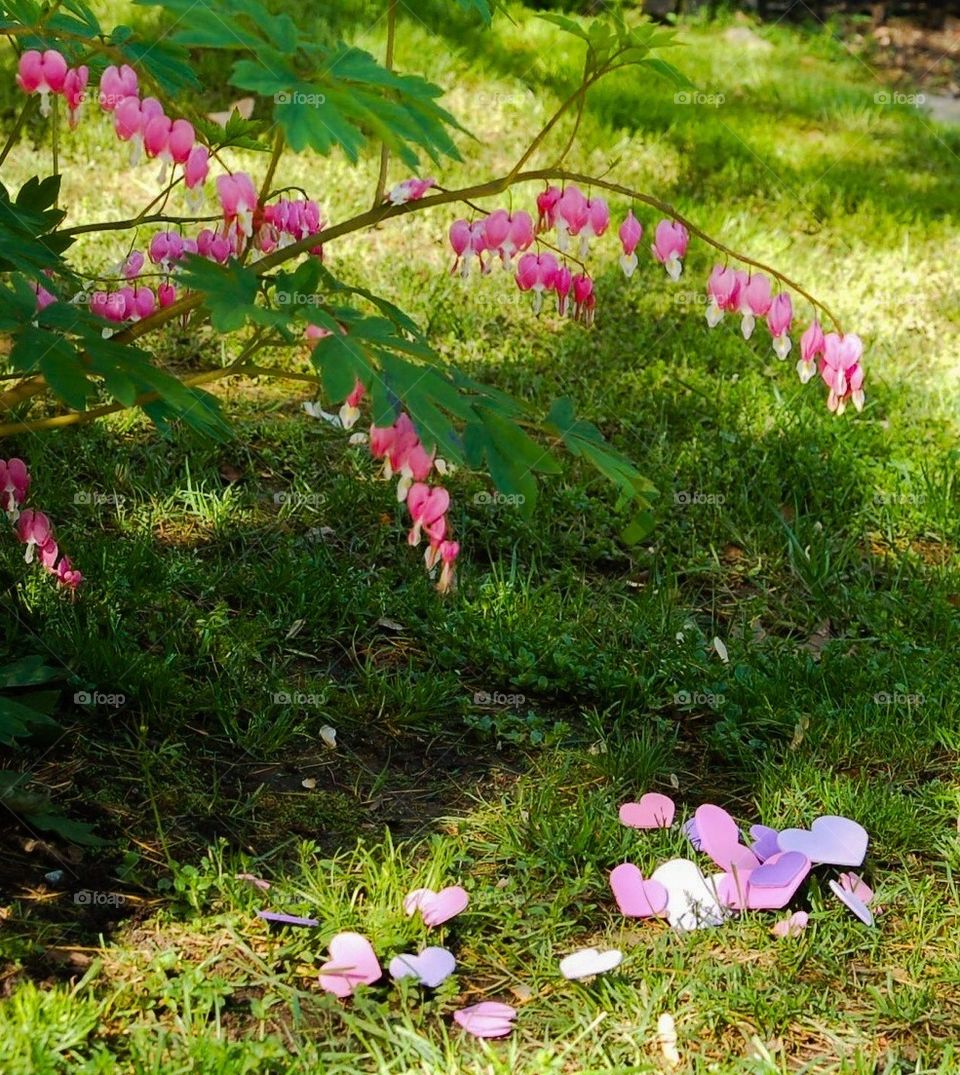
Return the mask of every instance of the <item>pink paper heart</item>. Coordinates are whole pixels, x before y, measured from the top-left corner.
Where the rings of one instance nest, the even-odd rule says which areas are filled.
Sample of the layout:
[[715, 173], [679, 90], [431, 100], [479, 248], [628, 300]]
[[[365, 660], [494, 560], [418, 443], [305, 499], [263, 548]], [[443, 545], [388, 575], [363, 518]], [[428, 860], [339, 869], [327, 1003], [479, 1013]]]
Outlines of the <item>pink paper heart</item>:
[[621, 913], [629, 917], [666, 917], [669, 899], [666, 888], [658, 882], [644, 879], [638, 867], [631, 863], [622, 863], [612, 870], [610, 876], [610, 885]]
[[857, 897], [863, 904], [867, 905], [871, 903], [874, 897], [873, 891], [859, 875], [851, 871], [839, 874], [837, 879], [841, 888]]
[[460, 886], [449, 886], [437, 892], [422, 896], [419, 903], [419, 908], [423, 920], [426, 925], [431, 927], [440, 925], [458, 915], [468, 906], [469, 900], [468, 893]]
[[367, 939], [356, 932], [343, 932], [333, 937], [328, 945], [331, 959], [320, 968], [319, 983], [324, 990], [342, 998], [351, 995], [359, 984], [371, 984], [379, 979], [383, 973], [375, 952]]
[[619, 809], [619, 821], [626, 826], [641, 829], [669, 828], [672, 824], [675, 813], [675, 804], [671, 798], [659, 793], [651, 792], [643, 795], [639, 801], [624, 803]]
[[481, 1038], [496, 1038], [505, 1036], [511, 1032], [516, 1014], [515, 1008], [502, 1003], [486, 1001], [454, 1012], [454, 1020], [468, 1033]]
[[811, 866], [810, 860], [800, 852], [777, 853], [756, 869], [736, 875], [726, 874], [719, 887], [719, 896], [722, 903], [735, 909], [770, 910], [785, 907], [809, 873]]
[[760, 865], [759, 861], [752, 851], [741, 843], [739, 830], [733, 818], [723, 809], [711, 804], [704, 804], [695, 811], [695, 827], [701, 850], [712, 858], [714, 862], [727, 872], [736, 871], [739, 875]]
[[864, 900], [853, 891], [834, 880], [829, 880], [829, 887], [838, 898], [847, 906], [849, 910], [865, 924], [869, 926], [874, 926], [874, 915]]
[[857, 867], [861, 865], [865, 856], [869, 838], [865, 829], [855, 821], [844, 817], [828, 815], [816, 819], [809, 830], [787, 829], [780, 832], [778, 838], [779, 847], [785, 851], [792, 850], [799, 851], [807, 855], [813, 863]]
[[469, 896], [461, 886], [450, 886], [437, 892], [428, 888], [421, 888], [413, 890], [404, 898], [403, 905], [405, 913], [409, 916], [420, 910], [425, 925], [432, 926], [439, 925], [461, 913], [469, 904]]
[[807, 912], [800, 911], [779, 920], [771, 927], [771, 933], [775, 936], [782, 939], [789, 937], [796, 936], [805, 929], [808, 923], [809, 919]]
[[436, 988], [453, 973], [456, 967], [456, 960], [452, 953], [441, 947], [427, 947], [417, 955], [406, 953], [396, 957], [390, 962], [389, 973], [394, 980], [406, 977], [416, 977], [421, 984], [429, 988]]

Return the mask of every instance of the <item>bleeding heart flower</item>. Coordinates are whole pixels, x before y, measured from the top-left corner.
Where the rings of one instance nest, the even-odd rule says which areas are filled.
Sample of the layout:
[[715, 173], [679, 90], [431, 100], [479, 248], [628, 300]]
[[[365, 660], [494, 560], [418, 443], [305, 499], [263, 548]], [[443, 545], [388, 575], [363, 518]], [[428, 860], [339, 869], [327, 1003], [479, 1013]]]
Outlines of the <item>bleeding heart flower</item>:
[[475, 1037], [484, 1038], [502, 1038], [511, 1032], [516, 1015], [516, 1009], [503, 1003], [486, 1001], [454, 1012], [454, 1020], [466, 1031]]
[[742, 315], [741, 326], [742, 335], [746, 340], [751, 337], [757, 317], [766, 317], [772, 304], [771, 283], [768, 277], [762, 273], [752, 276], [742, 272], [738, 277], [740, 281], [739, 295], [740, 311]]
[[622, 962], [623, 956], [621, 950], [613, 949], [602, 952], [595, 948], [585, 948], [575, 952], [560, 961], [560, 971], [564, 978], [571, 980], [577, 980], [605, 973], [616, 968]]
[[319, 983], [324, 990], [342, 998], [352, 995], [360, 984], [372, 984], [382, 977], [383, 972], [373, 948], [365, 937], [355, 932], [343, 932], [333, 937], [329, 944], [330, 960], [320, 968]]
[[739, 309], [739, 299], [742, 279], [737, 270], [717, 264], [713, 269], [707, 283], [707, 291], [709, 302], [706, 317], [709, 327], [715, 327], [722, 319], [725, 312], [731, 312]]
[[133, 68], [125, 64], [119, 67], [111, 65], [105, 69], [101, 78], [99, 94], [99, 103], [105, 111], [114, 111], [119, 104], [127, 97], [137, 97], [139, 92], [137, 75]]
[[828, 408], [839, 415], [844, 412], [847, 400], [851, 400], [858, 411], [862, 410], [864, 403], [864, 394], [863, 390], [864, 372], [860, 362], [863, 351], [863, 343], [858, 335], [851, 333], [841, 337], [836, 332], [825, 335], [823, 356], [821, 360], [820, 369], [822, 378], [830, 390]]
[[686, 228], [677, 221], [661, 220], [657, 226], [653, 243], [651, 249], [656, 260], [663, 264], [670, 279], [675, 281], [679, 279], [682, 272], [682, 259], [686, 252], [689, 241], [689, 235]]
[[792, 302], [789, 294], [784, 292], [777, 295], [772, 301], [767, 317], [767, 323], [773, 339], [773, 349], [779, 359], [785, 360], [792, 348], [792, 342], [789, 336], [793, 318]]
[[67, 63], [61, 53], [53, 49], [48, 49], [42, 53], [36, 50], [28, 50], [22, 53], [19, 59], [16, 80], [21, 89], [28, 94], [39, 93], [41, 97], [41, 114], [45, 117], [50, 115], [50, 107], [49, 94], [60, 93], [63, 89], [68, 69]]
[[427, 947], [417, 955], [407, 953], [394, 957], [389, 966], [390, 976], [395, 980], [407, 977], [414, 977], [423, 985], [429, 988], [436, 988], [453, 973], [456, 967], [456, 960], [452, 953], [441, 947]]
[[635, 250], [641, 240], [643, 232], [642, 226], [630, 209], [618, 232], [623, 249], [623, 253], [618, 261], [625, 275], [629, 279], [637, 268], [638, 260]]
[[815, 374], [817, 370], [817, 356], [824, 354], [825, 338], [819, 322], [815, 319], [808, 327], [801, 337], [801, 356], [796, 367], [801, 383], [806, 384]]

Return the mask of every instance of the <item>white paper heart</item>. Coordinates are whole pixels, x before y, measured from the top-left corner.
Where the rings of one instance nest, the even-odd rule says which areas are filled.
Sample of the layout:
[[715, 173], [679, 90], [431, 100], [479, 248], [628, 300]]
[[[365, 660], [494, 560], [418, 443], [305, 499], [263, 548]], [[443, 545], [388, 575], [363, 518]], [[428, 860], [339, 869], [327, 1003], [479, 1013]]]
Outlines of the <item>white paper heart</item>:
[[621, 951], [614, 949], [601, 952], [595, 948], [583, 948], [560, 960], [560, 970], [562, 975], [569, 980], [574, 980], [589, 977], [609, 971], [619, 966], [623, 957]]
[[719, 873], [707, 879], [695, 863], [686, 859], [673, 859], [663, 864], [654, 871], [650, 878], [664, 886], [668, 894], [667, 918], [672, 926], [685, 931], [719, 925], [726, 919], [727, 913], [718, 900], [719, 883], [725, 875]]

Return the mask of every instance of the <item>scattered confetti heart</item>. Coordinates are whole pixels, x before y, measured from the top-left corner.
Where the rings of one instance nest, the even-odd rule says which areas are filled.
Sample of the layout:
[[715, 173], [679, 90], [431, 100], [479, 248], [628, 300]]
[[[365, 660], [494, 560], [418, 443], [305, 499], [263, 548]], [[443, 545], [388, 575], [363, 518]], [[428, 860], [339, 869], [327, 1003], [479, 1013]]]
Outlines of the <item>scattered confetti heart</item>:
[[329, 944], [330, 960], [320, 968], [319, 983], [324, 990], [342, 998], [351, 995], [359, 984], [370, 984], [378, 980], [383, 973], [374, 950], [366, 938], [356, 932], [343, 932], [333, 937]]
[[776, 922], [771, 928], [771, 933], [775, 936], [782, 939], [798, 935], [806, 928], [809, 918], [808, 912], [798, 911]]
[[271, 886], [269, 882], [254, 875], [249, 873], [240, 873], [236, 875], [236, 879], [241, 880], [253, 887], [263, 891], [268, 891]]
[[395, 980], [407, 977], [416, 977], [421, 984], [430, 988], [436, 988], [453, 973], [456, 967], [456, 960], [452, 953], [441, 947], [427, 947], [417, 955], [407, 953], [394, 957], [389, 966], [390, 976]]
[[658, 1039], [663, 1057], [668, 1067], [673, 1068], [679, 1066], [681, 1059], [677, 1047], [678, 1037], [674, 1017], [669, 1013], [664, 1013], [659, 1016], [657, 1025]]
[[713, 642], [713, 647], [722, 663], [727, 664], [729, 661], [729, 657], [726, 645], [724, 643], [719, 637], [714, 637]]
[[337, 741], [337, 732], [331, 725], [324, 725], [319, 729], [318, 733], [325, 746], [332, 750], [336, 749]]
[[702, 851], [711, 857], [718, 866], [725, 871], [737, 870], [741, 875], [744, 871], [755, 869], [760, 863], [752, 851], [741, 843], [738, 826], [731, 816], [720, 807], [710, 804], [706, 804], [699, 807], [695, 813], [696, 830]]
[[571, 980], [575, 980], [589, 977], [615, 969], [622, 961], [622, 951], [613, 949], [602, 952], [595, 948], [585, 948], [575, 952], [560, 961], [560, 971], [564, 978]]
[[844, 872], [839, 875], [837, 879], [840, 887], [856, 896], [863, 904], [868, 904], [872, 902], [874, 895], [873, 891], [859, 875], [853, 872]]
[[874, 917], [866, 902], [852, 891], [835, 880], [830, 880], [829, 885], [832, 892], [849, 908], [851, 912], [865, 924], [869, 926], [874, 926]]
[[437, 926], [460, 914], [469, 904], [469, 894], [460, 886], [449, 886], [437, 892], [430, 889], [417, 889], [408, 894], [403, 903], [405, 912], [410, 915], [419, 910], [426, 926]]
[[755, 856], [762, 862], [776, 854], [781, 850], [777, 841], [778, 830], [762, 825], [755, 825], [750, 828], [750, 834], [753, 841], [751, 849]]
[[630, 863], [622, 863], [612, 870], [610, 876], [610, 885], [621, 913], [629, 917], [661, 917], [667, 914], [669, 898], [668, 893], [662, 884], [652, 880], [645, 880], [639, 868]]
[[319, 925], [319, 921], [314, 919], [269, 911], [259, 910], [256, 915], [265, 921], [291, 925], [310, 927], [314, 927]]
[[767, 910], [780, 909], [787, 905], [811, 870], [810, 860], [800, 852], [782, 852], [773, 856], [756, 869], [737, 876], [728, 873], [720, 887], [720, 901], [735, 909]]
[[626, 803], [621, 806], [619, 812], [620, 822], [626, 826], [641, 829], [667, 828], [671, 826], [675, 815], [675, 805], [671, 797], [658, 793], [653, 792], [643, 795], [639, 801]]
[[699, 852], [702, 851], [702, 846], [697, 828], [695, 817], [690, 817], [681, 827], [681, 831], [686, 835], [694, 849]]
[[789, 829], [781, 831], [778, 837], [778, 845], [782, 851], [801, 851], [815, 864], [824, 864], [859, 867], [865, 858], [869, 838], [865, 829], [855, 821], [844, 817], [828, 815], [816, 819], [809, 830]]
[[708, 880], [694, 862], [684, 859], [675, 859], [663, 864], [654, 871], [650, 880], [661, 884], [668, 893], [667, 917], [673, 927], [687, 931], [710, 926], [721, 925], [727, 914], [718, 899], [718, 886], [725, 875], [716, 875]]
[[509, 1005], [498, 1002], [486, 1001], [460, 1010], [454, 1013], [454, 1020], [468, 1033], [481, 1038], [496, 1038], [505, 1036], [511, 1032], [517, 1011]]

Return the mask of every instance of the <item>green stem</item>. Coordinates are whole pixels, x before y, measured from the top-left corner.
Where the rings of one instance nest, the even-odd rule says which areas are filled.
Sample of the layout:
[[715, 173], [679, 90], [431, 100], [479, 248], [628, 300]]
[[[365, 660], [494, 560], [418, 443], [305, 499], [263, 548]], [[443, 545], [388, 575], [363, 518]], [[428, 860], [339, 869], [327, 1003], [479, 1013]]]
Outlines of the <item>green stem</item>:
[[[387, 70], [393, 70], [398, 4], [398, 0], [388, 0], [387, 13], [387, 35], [384, 65]], [[387, 174], [389, 162], [389, 149], [385, 141], [381, 146], [378, 177], [373, 200], [373, 208], [377, 207], [383, 200], [385, 192]]]
[[14, 126], [10, 133], [5, 144], [0, 152], [0, 165], [2, 165], [14, 145], [18, 140], [21, 131], [36, 100], [36, 96], [32, 95], [27, 97], [26, 101], [20, 111]]

